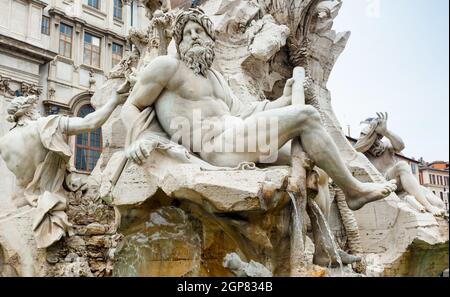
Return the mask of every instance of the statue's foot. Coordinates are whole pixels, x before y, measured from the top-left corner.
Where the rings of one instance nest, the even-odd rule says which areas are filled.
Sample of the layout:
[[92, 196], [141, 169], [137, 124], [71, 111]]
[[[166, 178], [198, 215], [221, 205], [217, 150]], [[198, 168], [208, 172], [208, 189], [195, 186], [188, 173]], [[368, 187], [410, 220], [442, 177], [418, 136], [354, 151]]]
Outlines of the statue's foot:
[[359, 256], [349, 254], [342, 250], [338, 250], [338, 252], [342, 262], [342, 264], [346, 265], [348, 264], [352, 264], [357, 262], [361, 262], [362, 258]]
[[335, 258], [333, 261], [332, 259], [331, 261], [328, 255], [323, 254], [319, 254], [316, 252], [313, 257], [313, 264], [323, 267], [335, 267], [339, 265]]
[[[330, 254], [332, 258], [330, 260], [330, 256], [326, 253], [322, 252], [323, 253], [315, 253], [313, 259], [313, 263], [316, 265], [324, 267], [337, 267], [340, 265], [338, 260], [336, 256], [335, 258], [333, 251]], [[337, 251], [341, 261], [343, 265], [353, 264], [354, 263], [359, 262], [362, 260], [360, 256], [351, 255], [347, 253], [342, 250], [338, 249]]]
[[361, 183], [360, 189], [348, 192], [345, 192], [346, 196], [346, 200], [348, 205], [351, 210], [357, 210], [363, 207], [365, 204], [388, 197], [391, 193], [395, 191], [397, 187], [394, 179], [393, 180], [382, 184], [374, 183]]
[[440, 209], [434, 206], [430, 205], [431, 206], [426, 207], [426, 210], [431, 213], [435, 216], [443, 216], [445, 213], [446, 212], [442, 209]]

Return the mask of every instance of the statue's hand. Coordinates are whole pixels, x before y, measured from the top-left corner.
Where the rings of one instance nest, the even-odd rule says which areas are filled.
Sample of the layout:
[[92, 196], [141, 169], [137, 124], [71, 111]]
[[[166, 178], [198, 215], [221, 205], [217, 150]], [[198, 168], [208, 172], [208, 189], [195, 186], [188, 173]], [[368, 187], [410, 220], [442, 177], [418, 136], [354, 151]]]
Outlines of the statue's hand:
[[295, 79], [293, 78], [291, 78], [287, 80], [284, 88], [283, 95], [285, 97], [291, 97], [292, 95], [292, 87], [295, 81]]
[[386, 111], [384, 114], [380, 112], [381, 113], [377, 113], [378, 118], [377, 119], [378, 124], [375, 130], [376, 133], [383, 135], [385, 135], [387, 131], [387, 126], [388, 114]]
[[158, 143], [154, 141], [146, 139], [140, 139], [133, 143], [126, 149], [125, 153], [127, 158], [132, 161], [139, 165], [143, 163], [144, 160], [148, 158], [151, 152], [157, 147]]
[[120, 104], [126, 103], [124, 102], [127, 101], [128, 97], [131, 94], [129, 93], [119, 93], [115, 92], [113, 96], [112, 100], [116, 106]]
[[116, 104], [114, 105], [119, 105], [125, 103], [130, 94], [129, 92], [125, 93], [119, 93], [115, 92], [112, 100]]

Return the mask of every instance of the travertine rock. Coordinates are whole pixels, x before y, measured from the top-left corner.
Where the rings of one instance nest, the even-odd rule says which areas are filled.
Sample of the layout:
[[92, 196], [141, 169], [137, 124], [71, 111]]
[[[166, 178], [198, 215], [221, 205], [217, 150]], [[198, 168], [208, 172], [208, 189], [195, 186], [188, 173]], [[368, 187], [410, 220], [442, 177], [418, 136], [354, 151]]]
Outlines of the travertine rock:
[[231, 253], [226, 255], [223, 262], [223, 266], [233, 272], [233, 274], [239, 277], [271, 277], [272, 273], [263, 265], [252, 260], [248, 263], [244, 262], [240, 259], [239, 255], [235, 253]]
[[[201, 165], [191, 164], [180, 164], [169, 158], [159, 151], [154, 150], [144, 165], [140, 166], [131, 162], [127, 164], [112, 192], [112, 203], [117, 206], [140, 204], [155, 195], [158, 189], [163, 191], [169, 197], [191, 200], [199, 204], [205, 203], [210, 207], [210, 211], [215, 213], [226, 212], [253, 211], [263, 211], [277, 206], [287, 199], [277, 191], [284, 189], [286, 180], [289, 173], [289, 168], [285, 167], [263, 170], [259, 169], [253, 170], [202, 170]], [[105, 172], [109, 172], [107, 167]], [[104, 180], [109, 178], [104, 176]], [[115, 165], [110, 162], [111, 166]]]
[[35, 209], [28, 206], [11, 212], [3, 213], [5, 212], [0, 213], [0, 248], [3, 252], [4, 261], [13, 267], [19, 276], [30, 276], [41, 275], [46, 271], [45, 254], [42, 250], [37, 249], [32, 230], [32, 226]]
[[252, 57], [253, 57], [261, 62], [267, 62], [271, 58], [286, 44], [286, 40], [290, 33], [289, 28], [284, 25], [278, 25], [275, 21], [271, 15], [266, 15], [261, 19], [257, 21], [251, 23], [251, 26], [249, 28], [249, 37], [251, 41], [249, 47], [249, 51]]

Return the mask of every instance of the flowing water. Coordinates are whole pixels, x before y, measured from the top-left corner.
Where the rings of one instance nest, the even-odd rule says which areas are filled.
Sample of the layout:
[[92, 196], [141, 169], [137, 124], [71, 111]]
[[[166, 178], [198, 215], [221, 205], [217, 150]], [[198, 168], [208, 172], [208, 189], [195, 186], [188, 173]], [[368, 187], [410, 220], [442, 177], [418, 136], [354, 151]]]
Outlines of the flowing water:
[[296, 205], [295, 198], [294, 194], [292, 192], [288, 192], [288, 194], [290, 198], [291, 199], [295, 214], [293, 223], [294, 225], [294, 232], [296, 232], [298, 234], [302, 234], [301, 226], [301, 221], [299, 213]]
[[[319, 228], [320, 235], [324, 244], [326, 247], [326, 251], [330, 259], [330, 267], [331, 265], [331, 260], [332, 258], [329, 252], [333, 253], [334, 257], [338, 263], [340, 268], [341, 276], [344, 276], [344, 267], [341, 258], [339, 254], [337, 245], [334, 239], [334, 237], [322, 211], [314, 201], [309, 202], [314, 213], [316, 222]], [[324, 223], [320, 224], [319, 218]], [[322, 229], [323, 226], [325, 230]]]
[[[316, 203], [313, 200], [311, 203], [313, 213], [315, 214], [315, 218], [323, 244], [325, 245], [325, 250], [330, 260], [329, 266], [331, 267], [333, 257], [338, 262], [341, 274], [342, 277], [344, 274], [343, 264], [340, 256], [338, 250], [338, 248], [328, 224], [322, 212]], [[297, 207], [295, 201], [295, 197], [292, 192], [287, 192], [292, 202], [294, 209], [295, 214], [293, 223], [294, 231], [298, 234], [302, 235], [301, 227], [301, 221]], [[322, 225], [320, 222], [321, 220], [323, 223]], [[324, 227], [324, 231], [322, 227]]]

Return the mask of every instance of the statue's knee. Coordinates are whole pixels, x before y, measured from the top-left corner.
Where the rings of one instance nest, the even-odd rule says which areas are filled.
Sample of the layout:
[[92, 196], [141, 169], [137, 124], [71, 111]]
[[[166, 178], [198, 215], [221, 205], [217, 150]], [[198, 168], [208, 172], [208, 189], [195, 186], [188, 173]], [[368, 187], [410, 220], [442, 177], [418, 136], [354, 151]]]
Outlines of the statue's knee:
[[307, 105], [305, 106], [301, 106], [300, 110], [300, 114], [304, 117], [306, 121], [315, 122], [320, 122], [320, 115], [316, 108], [312, 107], [314, 106]]

